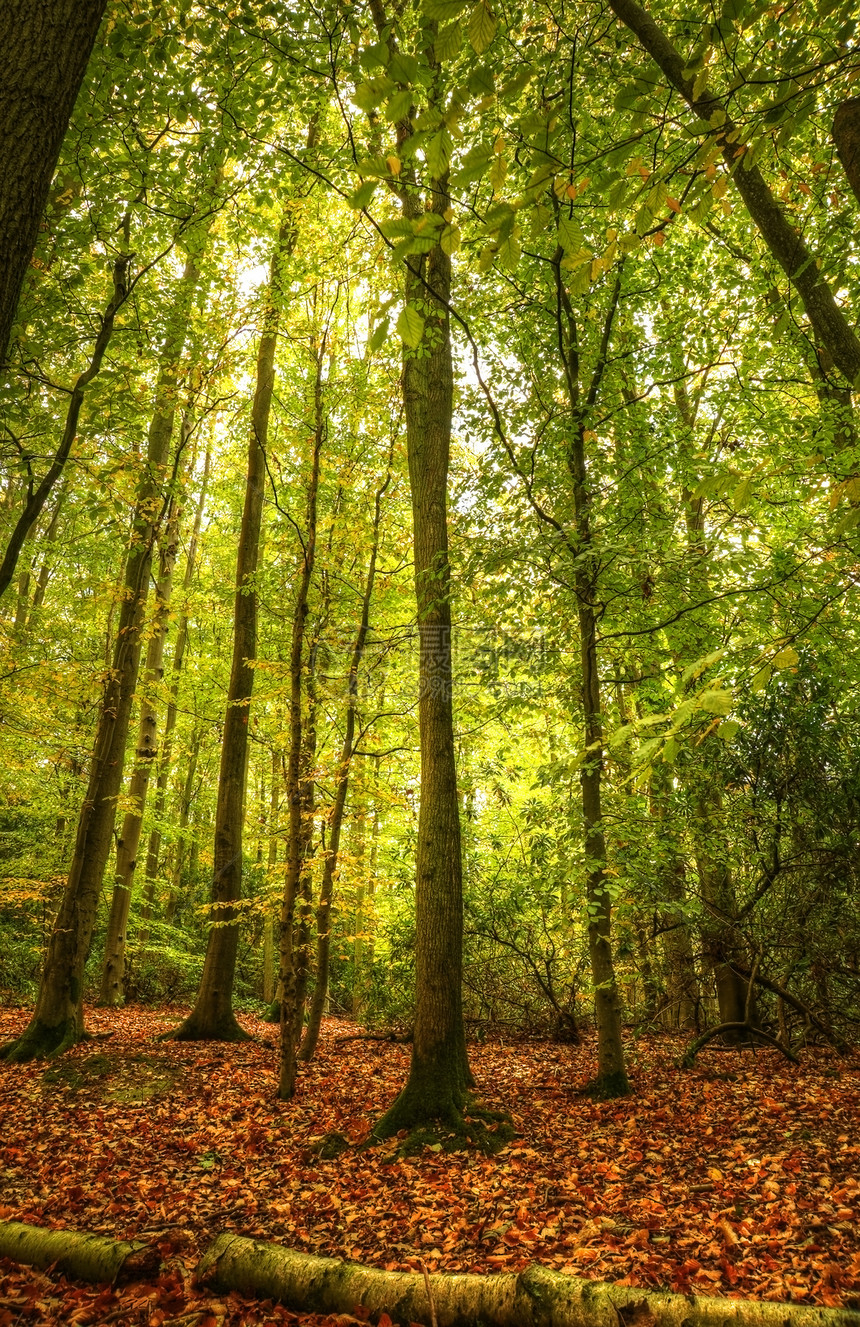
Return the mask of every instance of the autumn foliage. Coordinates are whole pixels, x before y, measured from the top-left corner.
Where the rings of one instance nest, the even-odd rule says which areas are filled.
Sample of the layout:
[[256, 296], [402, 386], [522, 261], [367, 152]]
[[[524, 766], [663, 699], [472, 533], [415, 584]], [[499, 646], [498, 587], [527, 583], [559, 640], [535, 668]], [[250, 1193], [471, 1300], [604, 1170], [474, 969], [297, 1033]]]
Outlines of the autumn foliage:
[[[500, 1107], [513, 1103], [517, 1139], [495, 1158], [426, 1148], [409, 1158], [397, 1157], [398, 1139], [364, 1152], [354, 1147], [335, 1160], [320, 1160], [316, 1144], [334, 1130], [358, 1145], [403, 1082], [409, 1047], [351, 1039], [355, 1027], [327, 1020], [318, 1057], [302, 1073], [294, 1102], [274, 1100], [276, 1050], [272, 1028], [244, 1015], [243, 1024], [258, 1040], [240, 1045], [158, 1043], [154, 1036], [176, 1022], [177, 1010], [88, 1011], [89, 1027], [106, 1039], [89, 1041], [55, 1063], [0, 1067], [3, 1131], [0, 1136], [1, 1218], [155, 1241], [166, 1265], [158, 1280], [114, 1290], [76, 1285], [7, 1262], [0, 1264], [0, 1327], [21, 1323], [256, 1324], [319, 1320], [195, 1288], [192, 1274], [201, 1250], [222, 1229], [274, 1240], [299, 1250], [339, 1256], [394, 1270], [519, 1270], [531, 1263], [626, 1285], [860, 1308], [860, 1061], [813, 1047], [796, 1068], [772, 1052], [704, 1051], [692, 1072], [675, 1067], [680, 1045], [668, 1037], [628, 1045], [635, 1095], [627, 1099], [596, 1103], [581, 1092], [592, 1070], [591, 1050], [528, 1042], [472, 1045], [469, 1053], [484, 1101]], [[24, 1025], [24, 1009], [2, 1014], [3, 1037]]]

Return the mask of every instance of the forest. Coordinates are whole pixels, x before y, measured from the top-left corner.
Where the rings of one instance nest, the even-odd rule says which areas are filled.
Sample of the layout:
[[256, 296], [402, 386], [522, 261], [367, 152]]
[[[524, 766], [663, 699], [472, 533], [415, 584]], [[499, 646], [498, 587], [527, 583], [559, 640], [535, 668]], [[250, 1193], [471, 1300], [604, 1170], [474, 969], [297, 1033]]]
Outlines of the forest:
[[860, 44], [853, 0], [735, 0], [684, 9], [674, 0], [223, 0], [6, 0], [0, 27], [0, 1323], [449, 1325], [860, 1324], [860, 775], [851, 752], [860, 736], [860, 421]]

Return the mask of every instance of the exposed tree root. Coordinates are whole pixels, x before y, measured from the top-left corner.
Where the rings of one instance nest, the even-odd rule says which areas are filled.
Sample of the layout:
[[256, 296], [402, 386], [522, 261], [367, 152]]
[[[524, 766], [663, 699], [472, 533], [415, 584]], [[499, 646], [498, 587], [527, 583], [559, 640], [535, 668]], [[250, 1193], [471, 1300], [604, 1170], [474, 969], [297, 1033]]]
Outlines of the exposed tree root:
[[31, 1266], [46, 1268], [54, 1265], [66, 1275], [97, 1284], [122, 1282], [134, 1279], [144, 1279], [157, 1275], [161, 1262], [157, 1247], [141, 1242], [127, 1242], [70, 1230], [50, 1230], [18, 1222], [0, 1222], [0, 1255]]
[[4, 1059], [11, 1063], [24, 1063], [37, 1059], [58, 1057], [89, 1036], [82, 1031], [74, 1018], [69, 1018], [58, 1024], [50, 1026], [34, 1016], [29, 1025], [20, 1036], [0, 1046], [0, 1059]]
[[860, 1313], [846, 1310], [674, 1294], [588, 1281], [534, 1266], [521, 1273], [483, 1275], [388, 1272], [353, 1263], [301, 1253], [273, 1244], [224, 1233], [214, 1241], [198, 1266], [198, 1281], [221, 1290], [278, 1300], [304, 1313], [353, 1313], [357, 1307], [373, 1318], [385, 1311], [396, 1323], [436, 1324], [440, 1327], [600, 1327], [773, 1327], [860, 1327]]
[[631, 1095], [631, 1088], [625, 1072], [598, 1077], [587, 1083], [584, 1090], [585, 1094], [595, 1100], [609, 1100]]
[[492, 1112], [481, 1107], [470, 1094], [465, 1093], [455, 1099], [453, 1094], [443, 1100], [429, 1102], [417, 1092], [410, 1092], [407, 1087], [377, 1123], [363, 1146], [367, 1147], [397, 1135], [404, 1135], [397, 1151], [402, 1156], [414, 1155], [426, 1146], [447, 1152], [463, 1151], [471, 1147], [486, 1155], [496, 1155], [515, 1135], [509, 1115], [501, 1112]]
[[711, 1040], [729, 1031], [742, 1031], [746, 1033], [750, 1044], [755, 1037], [777, 1049], [792, 1063], [799, 1064], [799, 1060], [789, 1048], [769, 1033], [746, 1022], [726, 1022], [709, 1029], [698, 1037], [690, 1046], [678, 1064], [683, 1068], [691, 1068], [700, 1050]]
[[208, 1041], [217, 1041], [235, 1043], [255, 1040], [252, 1036], [242, 1028], [234, 1016], [219, 1019], [216, 1024], [195, 1018], [193, 1012], [176, 1028], [160, 1034], [157, 1039], [161, 1041], [193, 1042]]

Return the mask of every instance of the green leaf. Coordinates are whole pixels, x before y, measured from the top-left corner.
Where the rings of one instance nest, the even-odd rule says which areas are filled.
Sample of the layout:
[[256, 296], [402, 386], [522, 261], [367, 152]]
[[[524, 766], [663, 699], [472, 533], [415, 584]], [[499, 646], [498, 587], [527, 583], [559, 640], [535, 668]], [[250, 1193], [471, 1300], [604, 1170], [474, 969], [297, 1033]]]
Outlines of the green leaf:
[[460, 248], [461, 244], [461, 232], [458, 226], [447, 226], [443, 232], [439, 242], [441, 248], [444, 253], [450, 256]]
[[378, 181], [371, 179], [363, 182], [348, 199], [349, 206], [358, 210], [365, 208], [369, 204], [377, 186]]
[[513, 232], [500, 243], [497, 252], [497, 256], [502, 266], [509, 271], [515, 270], [519, 263], [521, 248], [518, 229], [516, 227]]
[[472, 11], [469, 19], [468, 32], [470, 43], [477, 55], [481, 55], [489, 47], [495, 35], [497, 24], [494, 14], [485, 0], [478, 0]]
[[355, 90], [354, 99], [361, 109], [368, 113], [377, 109], [381, 104], [388, 93], [393, 90], [395, 86], [391, 80], [384, 77], [380, 77], [365, 82], [358, 85]]
[[389, 331], [389, 318], [385, 316], [377, 325], [368, 341], [368, 350], [371, 355], [381, 348], [387, 338]]
[[747, 476], [737, 485], [732, 494], [732, 503], [736, 510], [741, 510], [748, 505], [752, 492], [752, 476]]
[[458, 19], [440, 28], [434, 43], [434, 52], [437, 62], [442, 63], [452, 60], [459, 52], [462, 40], [462, 25]]
[[425, 325], [425, 321], [413, 305], [406, 305], [399, 315], [397, 323], [397, 331], [405, 345], [412, 349], [416, 349], [422, 340]]
[[727, 743], [731, 742], [742, 725], [737, 720], [728, 720], [718, 725], [717, 734], [721, 740]]
[[428, 19], [444, 22], [451, 20], [460, 16], [466, 7], [468, 0], [422, 0], [422, 11]]
[[727, 715], [734, 706], [734, 697], [731, 691], [720, 689], [705, 691], [696, 698], [696, 708], [717, 715]]
[[771, 661], [772, 666], [779, 669], [784, 668], [795, 667], [799, 661], [799, 656], [797, 650], [790, 646], [781, 650], [775, 655]]
[[469, 150], [465, 157], [461, 166], [452, 177], [452, 182], [457, 186], [474, 182], [482, 177], [489, 167], [495, 155], [491, 147], [480, 144]]
[[414, 56], [398, 53], [391, 60], [387, 69], [388, 76], [401, 84], [414, 84], [418, 79], [420, 67], [418, 59]]
[[408, 117], [413, 101], [413, 92], [409, 89], [397, 91], [385, 105], [385, 120], [393, 123]]
[[427, 143], [425, 147], [425, 159], [432, 178], [438, 179], [446, 173], [449, 164], [452, 147], [451, 136], [447, 128], [443, 126]]

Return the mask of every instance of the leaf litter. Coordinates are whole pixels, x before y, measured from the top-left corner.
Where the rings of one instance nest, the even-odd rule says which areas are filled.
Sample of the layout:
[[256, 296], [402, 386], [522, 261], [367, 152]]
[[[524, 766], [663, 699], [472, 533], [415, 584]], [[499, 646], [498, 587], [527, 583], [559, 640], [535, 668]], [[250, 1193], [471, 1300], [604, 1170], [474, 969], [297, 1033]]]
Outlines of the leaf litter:
[[[533, 1262], [588, 1278], [639, 1287], [858, 1308], [860, 1300], [860, 1059], [813, 1046], [796, 1067], [770, 1051], [702, 1051], [693, 1071], [676, 1068], [682, 1042], [666, 1035], [628, 1041], [633, 1096], [599, 1103], [582, 1092], [593, 1070], [593, 1047], [493, 1041], [469, 1047], [483, 1105], [512, 1113], [517, 1137], [498, 1157], [426, 1149], [405, 1159], [397, 1155], [398, 1140], [363, 1152], [353, 1148], [328, 1161], [319, 1157], [319, 1139], [338, 1132], [357, 1145], [406, 1080], [409, 1046], [353, 1039], [354, 1026], [327, 1019], [315, 1061], [302, 1069], [297, 1096], [289, 1104], [275, 1100], [277, 1030], [249, 1015], [239, 1019], [256, 1040], [244, 1044], [155, 1042], [158, 1034], [178, 1024], [182, 1010], [132, 1007], [120, 1010], [87, 1009], [87, 1027], [104, 1039], [83, 1043], [61, 1061], [0, 1068], [0, 1218], [156, 1242], [166, 1265], [158, 1280], [114, 1288], [85, 1286], [0, 1259], [0, 1325], [138, 1323], [153, 1327], [260, 1327], [268, 1323], [344, 1327], [362, 1317], [301, 1315], [275, 1304], [213, 1293], [194, 1286], [193, 1270], [208, 1241], [223, 1230], [392, 1270], [518, 1272]], [[21, 1009], [0, 1011], [0, 1040], [20, 1032], [30, 1015]]]

